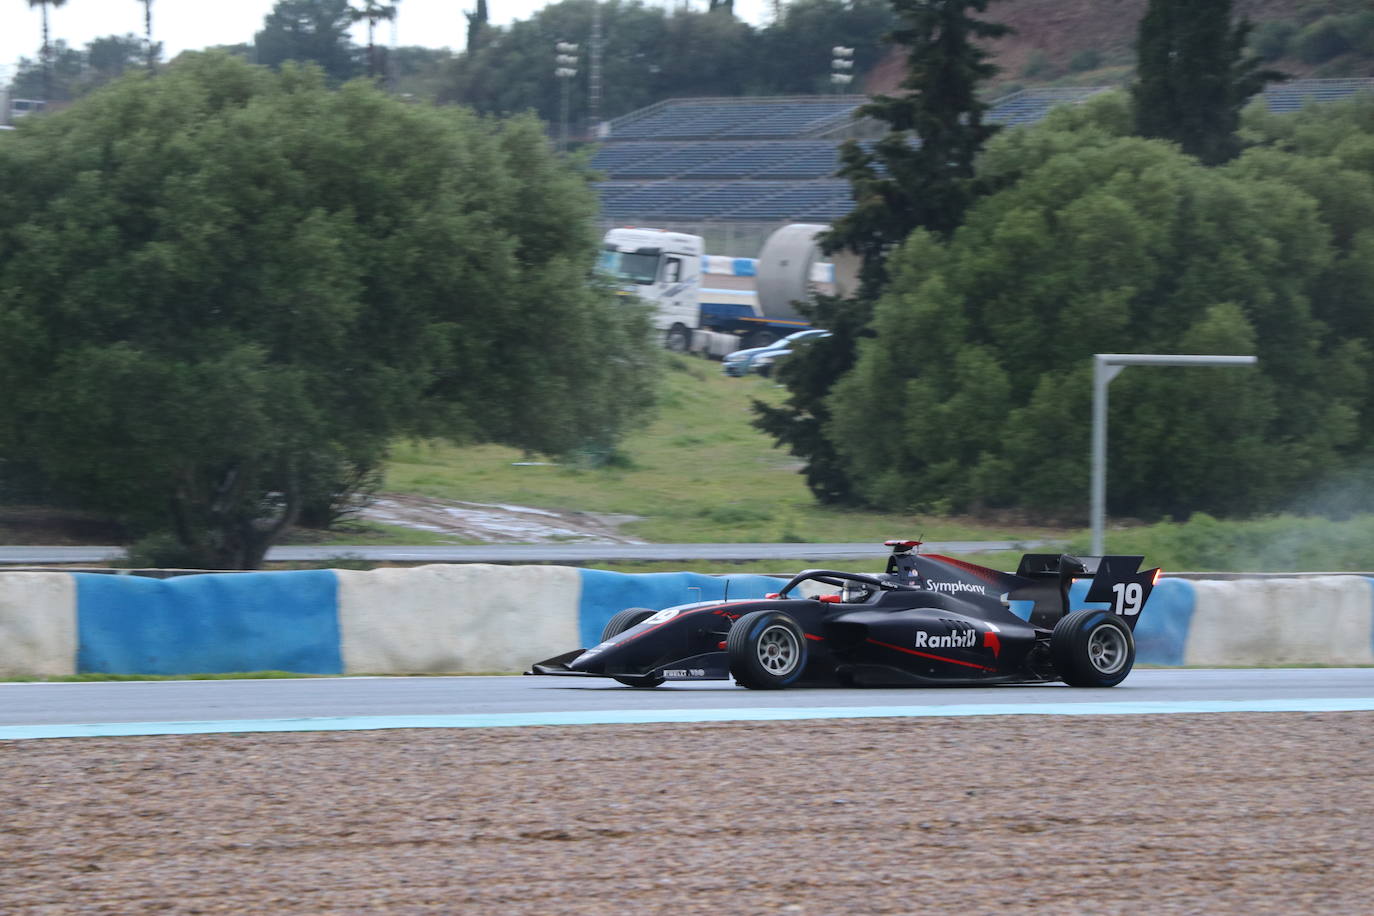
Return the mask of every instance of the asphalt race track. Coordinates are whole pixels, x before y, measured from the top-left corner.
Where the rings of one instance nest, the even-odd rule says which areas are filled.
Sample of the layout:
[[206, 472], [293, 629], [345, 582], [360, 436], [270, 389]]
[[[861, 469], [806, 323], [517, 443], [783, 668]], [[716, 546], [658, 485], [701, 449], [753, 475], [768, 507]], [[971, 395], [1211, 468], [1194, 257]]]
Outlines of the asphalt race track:
[[1332, 711], [1374, 709], [1374, 668], [1325, 669], [1140, 669], [1116, 689], [1074, 689], [1062, 685], [935, 689], [795, 689], [783, 691], [748, 691], [727, 682], [678, 683], [652, 690], [637, 690], [599, 679], [516, 677], [321, 678], [150, 682], [0, 683], [0, 738], [275, 731], [337, 731], [408, 727], [451, 727], [889, 717], [1264, 711]]

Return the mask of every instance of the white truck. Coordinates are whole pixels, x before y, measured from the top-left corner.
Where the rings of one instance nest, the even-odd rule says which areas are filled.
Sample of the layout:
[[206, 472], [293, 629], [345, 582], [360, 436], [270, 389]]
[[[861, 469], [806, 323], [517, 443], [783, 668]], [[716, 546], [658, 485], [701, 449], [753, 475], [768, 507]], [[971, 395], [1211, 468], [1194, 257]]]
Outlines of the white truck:
[[0, 87], [0, 127], [9, 128], [13, 127], [14, 121], [19, 118], [43, 111], [47, 107], [45, 102], [36, 100], [12, 98], [9, 88]]
[[599, 266], [627, 295], [633, 294], [654, 306], [654, 324], [669, 349], [681, 352], [694, 351], [720, 357], [742, 347], [764, 346], [810, 325], [796, 310], [796, 302], [808, 299], [812, 291], [844, 293], [849, 278], [836, 276], [836, 265], [817, 262], [816, 235], [828, 227], [814, 224], [792, 224], [775, 231], [766, 241], [758, 259], [705, 255], [701, 236], [653, 228], [627, 227], [610, 229], [604, 237]]

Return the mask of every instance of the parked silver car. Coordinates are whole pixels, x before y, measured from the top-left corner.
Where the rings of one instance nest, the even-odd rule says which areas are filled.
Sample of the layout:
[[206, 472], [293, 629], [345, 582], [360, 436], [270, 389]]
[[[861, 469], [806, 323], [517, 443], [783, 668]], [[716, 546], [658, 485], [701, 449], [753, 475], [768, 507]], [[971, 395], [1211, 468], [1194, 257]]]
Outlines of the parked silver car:
[[758, 347], [734, 351], [724, 357], [722, 369], [727, 376], [740, 377], [752, 372], [759, 371], [760, 359], [764, 360], [763, 365], [770, 366], [780, 353], [791, 354], [791, 345], [798, 341], [830, 336], [830, 332], [822, 329], [806, 329], [789, 335], [765, 347]]

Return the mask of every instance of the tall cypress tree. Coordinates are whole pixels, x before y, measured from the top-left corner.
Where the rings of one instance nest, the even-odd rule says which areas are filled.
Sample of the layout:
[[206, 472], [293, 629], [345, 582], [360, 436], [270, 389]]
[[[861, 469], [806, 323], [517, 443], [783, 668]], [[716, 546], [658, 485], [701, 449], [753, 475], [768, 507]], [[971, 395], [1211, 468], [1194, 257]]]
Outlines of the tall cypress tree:
[[[977, 99], [978, 86], [997, 72], [976, 40], [989, 40], [1008, 34], [1011, 28], [972, 16], [985, 11], [991, 0], [892, 0], [900, 25], [887, 38], [908, 50], [908, 72], [899, 95], [877, 95], [858, 114], [888, 123], [890, 130], [869, 152], [853, 140], [843, 147], [840, 174], [852, 183], [855, 210], [836, 222], [823, 243], [828, 253], [846, 248], [863, 256], [866, 284], [880, 287], [885, 281], [882, 265], [887, 252], [919, 227], [948, 236], [962, 221], [964, 212], [973, 196], [974, 159], [998, 127], [982, 123], [989, 106]], [[871, 299], [876, 289], [865, 289]]]
[[466, 48], [467, 53], [472, 54], [486, 44], [486, 32], [488, 24], [488, 9], [486, 0], [477, 0], [475, 12], [465, 12], [464, 14], [468, 21]]
[[1177, 142], [1183, 150], [1208, 165], [1224, 163], [1240, 153], [1238, 132], [1240, 109], [1268, 82], [1286, 78], [1279, 72], [1260, 69], [1260, 58], [1246, 53], [1246, 40], [1252, 25], [1248, 21], [1232, 24], [1232, 0], [1151, 0], [1139, 26], [1137, 40], [1138, 80], [1131, 88], [1137, 134]]
[[838, 503], [854, 497], [852, 484], [825, 432], [830, 413], [825, 402], [834, 383], [854, 365], [857, 340], [867, 326], [875, 302], [886, 283], [885, 256], [918, 228], [948, 236], [957, 228], [975, 195], [974, 158], [998, 127], [982, 123], [988, 106], [977, 98], [978, 85], [997, 71], [977, 42], [1009, 34], [1009, 27], [974, 17], [995, 0], [891, 0], [899, 25], [887, 38], [906, 49], [908, 72], [899, 95], [877, 95], [858, 114], [888, 123], [890, 131], [869, 150], [852, 140], [842, 147], [840, 176], [850, 180], [856, 207], [820, 239], [824, 252], [851, 251], [862, 257], [860, 290], [853, 299], [820, 298], [808, 311], [813, 323], [830, 329], [833, 336], [815, 341], [781, 367], [779, 377], [789, 390], [789, 399], [779, 408], [755, 401], [755, 425], [806, 462], [807, 485], [821, 502]]

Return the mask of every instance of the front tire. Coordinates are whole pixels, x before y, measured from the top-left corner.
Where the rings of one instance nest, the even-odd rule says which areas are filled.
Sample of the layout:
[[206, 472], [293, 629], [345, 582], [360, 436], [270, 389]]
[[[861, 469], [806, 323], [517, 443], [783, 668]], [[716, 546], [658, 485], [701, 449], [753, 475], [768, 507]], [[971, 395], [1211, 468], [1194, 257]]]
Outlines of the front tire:
[[[604, 642], [641, 623], [657, 611], [645, 608], [629, 608], [618, 612], [612, 616], [603, 628], [601, 641]], [[664, 678], [650, 675], [646, 676], [638, 676], [620, 675], [612, 678], [625, 686], [640, 688], [654, 688], [664, 683]]]
[[690, 349], [692, 334], [686, 327], [680, 324], [675, 324], [667, 333], [665, 346], [669, 351], [677, 353], [687, 353]]
[[1050, 648], [1054, 667], [1061, 679], [1071, 686], [1103, 688], [1117, 685], [1131, 672], [1135, 657], [1135, 646], [1130, 627], [1109, 611], [1088, 609], [1071, 613], [1057, 623], [1051, 635]]
[[795, 683], [800, 679], [807, 663], [807, 647], [802, 627], [789, 615], [779, 611], [756, 611], [745, 615], [733, 624], [728, 634], [726, 646], [730, 672], [739, 685], [751, 689], [780, 689]]

